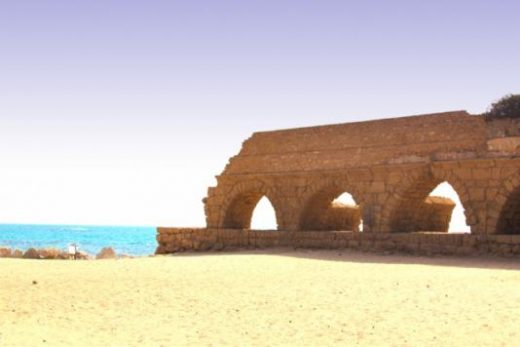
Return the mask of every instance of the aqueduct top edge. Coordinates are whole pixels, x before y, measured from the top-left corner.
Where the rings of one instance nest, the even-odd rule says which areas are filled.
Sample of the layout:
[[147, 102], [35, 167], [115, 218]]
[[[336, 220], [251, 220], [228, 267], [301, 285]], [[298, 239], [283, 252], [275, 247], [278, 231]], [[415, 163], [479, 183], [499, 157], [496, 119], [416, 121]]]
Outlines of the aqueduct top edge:
[[517, 121], [512, 120], [488, 121], [482, 116], [471, 115], [465, 111], [453, 111], [440, 113], [310, 127], [258, 132], [245, 141], [239, 154], [231, 158], [222, 175], [269, 174], [289, 172], [302, 172], [349, 169], [360, 167], [417, 163], [427, 163], [435, 161], [518, 156], [517, 148], [520, 143], [520, 137], [510, 135], [520, 135], [520, 127]]

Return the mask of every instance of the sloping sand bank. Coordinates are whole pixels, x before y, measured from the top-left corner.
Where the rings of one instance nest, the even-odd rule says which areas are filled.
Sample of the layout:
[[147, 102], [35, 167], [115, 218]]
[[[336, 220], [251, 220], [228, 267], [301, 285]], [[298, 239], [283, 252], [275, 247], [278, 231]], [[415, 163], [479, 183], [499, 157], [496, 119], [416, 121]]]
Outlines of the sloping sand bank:
[[407, 256], [383, 256], [327, 251], [297, 251], [275, 250], [267, 252], [191, 254], [134, 259], [91, 261], [52, 261], [13, 259], [0, 259], [0, 346], [54, 346], [58, 345], [93, 346], [247, 345], [405, 345], [495, 346], [520, 344], [520, 261], [516, 260], [438, 258], [419, 258]]

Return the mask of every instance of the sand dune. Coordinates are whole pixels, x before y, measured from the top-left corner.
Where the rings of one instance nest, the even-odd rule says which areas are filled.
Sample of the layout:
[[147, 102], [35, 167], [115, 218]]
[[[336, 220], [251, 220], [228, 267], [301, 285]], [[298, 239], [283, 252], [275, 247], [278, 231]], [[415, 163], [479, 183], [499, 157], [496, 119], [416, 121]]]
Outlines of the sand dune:
[[327, 251], [294, 251], [276, 250], [267, 252], [192, 254], [134, 259], [91, 261], [46, 261], [15, 259], [0, 259], [0, 346], [74, 345], [95, 346], [245, 345], [390, 345], [395, 346], [438, 345], [486, 345], [520, 345], [520, 263], [516, 260], [437, 258], [421, 258], [405, 256], [383, 256]]

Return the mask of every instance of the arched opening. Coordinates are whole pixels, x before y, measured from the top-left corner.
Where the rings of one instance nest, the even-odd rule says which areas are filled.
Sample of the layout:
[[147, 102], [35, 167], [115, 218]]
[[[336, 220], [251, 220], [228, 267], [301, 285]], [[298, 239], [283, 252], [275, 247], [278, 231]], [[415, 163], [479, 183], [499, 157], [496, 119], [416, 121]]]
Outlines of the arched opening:
[[[347, 224], [351, 227], [351, 230], [356, 231], [363, 232], [363, 222], [361, 212], [361, 210], [359, 206], [356, 202], [351, 194], [345, 191], [332, 201], [332, 208], [337, 208], [342, 209], [340, 208], [348, 209], [350, 212], [351, 222]], [[357, 224], [357, 230], [356, 227], [356, 222]]]
[[256, 230], [277, 230], [276, 214], [274, 208], [267, 197], [263, 196], [258, 202], [253, 211], [250, 228]]
[[[261, 192], [254, 191], [240, 194], [234, 198], [228, 207], [224, 219], [223, 228], [238, 229], [251, 229], [253, 212], [257, 206], [261, 201], [260, 210], [260, 219], [255, 218], [255, 228], [257, 222], [261, 225], [266, 225], [260, 229], [268, 228], [271, 229], [277, 229], [278, 221], [276, 210], [267, 197]], [[269, 207], [272, 211], [272, 215], [274, 215], [274, 224], [269, 216]]]
[[329, 230], [362, 231], [362, 211], [360, 205], [358, 205], [351, 194], [347, 192], [340, 192], [336, 189], [326, 189], [314, 195], [309, 201], [303, 212], [300, 222], [300, 230], [311, 230], [322, 231]]
[[429, 195], [431, 197], [439, 197], [451, 200], [455, 205], [452, 211], [451, 217], [448, 226], [448, 233], [470, 233], [470, 228], [466, 221], [465, 211], [459, 196], [453, 187], [447, 182], [443, 182], [438, 185]]
[[408, 232], [431, 231], [439, 232], [470, 233], [470, 228], [467, 224], [463, 206], [458, 195], [452, 186], [447, 182], [440, 182], [433, 180], [421, 182], [405, 193], [393, 214], [391, 225], [392, 232]]
[[520, 234], [520, 187], [518, 187], [508, 196], [506, 201], [500, 213], [496, 229], [496, 233], [501, 234]]

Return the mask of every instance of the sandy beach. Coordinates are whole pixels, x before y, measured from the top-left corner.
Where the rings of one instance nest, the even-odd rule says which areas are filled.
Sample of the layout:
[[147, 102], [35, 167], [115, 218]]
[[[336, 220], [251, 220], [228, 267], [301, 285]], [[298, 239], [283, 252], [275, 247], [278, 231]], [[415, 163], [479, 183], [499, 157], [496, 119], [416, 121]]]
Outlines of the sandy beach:
[[462, 346], [466, 345], [511, 346], [520, 344], [520, 263], [516, 260], [499, 259], [425, 258], [406, 256], [383, 256], [349, 252], [272, 250], [267, 252], [187, 254], [130, 259], [87, 261], [0, 259], [0, 346], [149, 346], [196, 345], [312, 345], [412, 346], [423, 345]]

